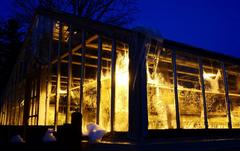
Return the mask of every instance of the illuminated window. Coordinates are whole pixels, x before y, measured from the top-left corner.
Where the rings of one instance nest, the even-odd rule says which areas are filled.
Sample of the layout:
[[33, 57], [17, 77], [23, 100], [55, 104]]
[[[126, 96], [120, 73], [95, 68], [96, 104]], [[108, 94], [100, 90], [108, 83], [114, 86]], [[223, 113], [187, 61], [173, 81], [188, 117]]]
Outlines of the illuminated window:
[[180, 127], [182, 128], [189, 129], [204, 128], [204, 114], [202, 96], [201, 84], [199, 72], [199, 67], [198, 58], [194, 56], [180, 52], [177, 55], [176, 60], [177, 66], [178, 96], [179, 107], [180, 119]]
[[232, 127], [235, 128], [240, 128], [240, 67], [239, 65], [229, 64], [225, 64], [225, 68], [227, 73], [228, 89], [229, 94], [229, 98], [231, 105], [230, 110], [231, 108], [231, 113]]
[[153, 42], [147, 46], [148, 53], [147, 56], [147, 88], [148, 110], [148, 129], [169, 129], [176, 128], [176, 120], [175, 103], [173, 87], [173, 79], [172, 56], [172, 52], [169, 50], [161, 47], [156, 43]]
[[[60, 22], [58, 21], [54, 24], [53, 31], [53, 40], [54, 40], [58, 41], [59, 39], [60, 24]], [[65, 42], [67, 42], [69, 37], [69, 27], [67, 25], [63, 25], [62, 28], [62, 40]]]
[[222, 66], [220, 62], [214, 60], [208, 59], [203, 59], [203, 73], [205, 89], [205, 95], [207, 108], [208, 124], [209, 128], [228, 128], [228, 127], [227, 106], [225, 98], [225, 94], [224, 83], [223, 79], [224, 79], [223, 75]]
[[129, 93], [128, 94], [129, 80], [129, 70], [128, 72], [129, 63], [128, 46], [125, 44], [119, 45], [121, 44], [117, 44], [116, 64], [115, 70], [116, 68], [115, 75], [115, 112], [114, 130], [117, 131], [128, 131], [128, 113], [129, 107], [128, 109], [129, 101], [129, 97], [128, 99]]

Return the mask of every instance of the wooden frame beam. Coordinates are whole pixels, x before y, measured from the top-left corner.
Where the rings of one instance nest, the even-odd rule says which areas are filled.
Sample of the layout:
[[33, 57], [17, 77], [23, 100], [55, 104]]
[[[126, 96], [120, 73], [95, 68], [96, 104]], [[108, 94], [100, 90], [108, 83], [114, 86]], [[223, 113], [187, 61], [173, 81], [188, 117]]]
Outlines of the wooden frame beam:
[[57, 59], [57, 83], [56, 96], [55, 101], [56, 99], [55, 106], [55, 111], [54, 126], [55, 130], [57, 130], [58, 121], [58, 117], [59, 105], [60, 98], [61, 82], [60, 84], [61, 80], [61, 57], [60, 55], [62, 47], [61, 44], [62, 46], [62, 23], [59, 23], [60, 28], [59, 37], [58, 44]]
[[[82, 46], [81, 52], [82, 56], [81, 61], [82, 65], [81, 63], [81, 75], [79, 76], [81, 76], [80, 80], [81, 78], [80, 83], [80, 105], [79, 110], [80, 108], [80, 113], [84, 114], [83, 113], [82, 111], [84, 96], [83, 97], [84, 93], [84, 89], [83, 91], [84, 86], [83, 88], [85, 77], [85, 58], [86, 44], [86, 40], [85, 42], [86, 37], [86, 33], [84, 29], [82, 29], [82, 35], [81, 48]], [[97, 39], [97, 36], [96, 37]]]
[[178, 86], [177, 82], [177, 78], [176, 63], [176, 52], [174, 51], [172, 51], [172, 57], [173, 73], [173, 79], [174, 89], [175, 103], [176, 119], [177, 130], [178, 129], [182, 128], [180, 126], [180, 116], [179, 111], [178, 96], [178, 91], [177, 86]]
[[96, 97], [97, 103], [96, 101], [97, 106], [97, 110], [96, 114], [97, 120], [96, 118], [96, 123], [99, 124], [99, 120], [100, 116], [99, 117], [100, 112], [100, 108], [101, 94], [101, 75], [102, 59], [102, 37], [100, 36], [98, 36], [98, 58], [97, 73], [97, 99]]
[[116, 67], [115, 69], [116, 63], [116, 41], [114, 38], [112, 41], [112, 53], [111, 60], [112, 58], [111, 69], [112, 69], [111, 72], [111, 111], [110, 115], [111, 119], [110, 131], [113, 132], [114, 132], [114, 126], [115, 122], [114, 124], [115, 118], [115, 73]]
[[[85, 67], [92, 67], [97, 68], [97, 65], [86, 63], [84, 63]], [[80, 65], [80, 67], [83, 63], [72, 61], [72, 64], [75, 65]], [[68, 63], [68, 61], [66, 60], [61, 60], [61, 63]], [[108, 69], [111, 67], [102, 67], [102, 69]]]
[[228, 82], [227, 75], [224, 63], [222, 63], [223, 80], [225, 88], [225, 97], [227, 108], [228, 122], [228, 128], [231, 129], [232, 129], [232, 125], [231, 114], [231, 103], [229, 97]]
[[[87, 58], [94, 59], [98, 59], [98, 57], [97, 56], [85, 54], [86, 59]], [[102, 60], [107, 61], [109, 61], [110, 63], [111, 59], [102, 57]], [[74, 55], [81, 56], [82, 56], [81, 53], [74, 53]]]
[[72, 28], [73, 27], [69, 26], [69, 36], [68, 47], [70, 51], [69, 50], [68, 59], [68, 77], [67, 82], [68, 80], [67, 85], [67, 106], [66, 119], [66, 123], [70, 123], [70, 118], [69, 120], [70, 114], [71, 98], [71, 94], [72, 78], [72, 44], [71, 46], [72, 40]]
[[[69, 51], [63, 54], [58, 58], [58, 57], [52, 60], [51, 62], [52, 64], [57, 63], [58, 59], [60, 59], [60, 60], [68, 56], [70, 49]], [[87, 40], [86, 39], [86, 43], [89, 43], [97, 39], [97, 35], [95, 35], [91, 37]], [[73, 53], [74, 53], [81, 48], [82, 48], [82, 44], [80, 44], [78, 45], [71, 50], [72, 52]]]
[[200, 75], [201, 84], [202, 96], [203, 105], [204, 119], [204, 124], [206, 129], [208, 129], [208, 120], [207, 107], [205, 93], [205, 85], [204, 81], [203, 72], [202, 60], [199, 58], [198, 57], [199, 63], [199, 67], [200, 71], [199, 69]]

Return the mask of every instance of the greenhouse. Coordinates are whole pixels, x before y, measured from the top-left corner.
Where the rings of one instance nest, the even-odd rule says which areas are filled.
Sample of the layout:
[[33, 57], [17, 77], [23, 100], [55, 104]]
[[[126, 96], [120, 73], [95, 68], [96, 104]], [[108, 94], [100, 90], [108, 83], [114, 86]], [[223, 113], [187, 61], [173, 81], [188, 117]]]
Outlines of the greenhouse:
[[140, 136], [147, 136], [149, 131], [153, 130], [204, 129], [240, 129], [240, 59], [183, 44], [155, 36], [149, 33], [126, 29], [80, 18], [69, 14], [50, 11], [39, 10], [23, 46], [4, 93], [1, 97], [0, 125], [23, 125], [59, 126], [70, 122], [72, 112], [82, 112], [82, 132], [87, 131], [86, 126], [90, 123], [95, 123], [108, 132], [122, 132], [127, 133], [129, 137], [136, 138]]

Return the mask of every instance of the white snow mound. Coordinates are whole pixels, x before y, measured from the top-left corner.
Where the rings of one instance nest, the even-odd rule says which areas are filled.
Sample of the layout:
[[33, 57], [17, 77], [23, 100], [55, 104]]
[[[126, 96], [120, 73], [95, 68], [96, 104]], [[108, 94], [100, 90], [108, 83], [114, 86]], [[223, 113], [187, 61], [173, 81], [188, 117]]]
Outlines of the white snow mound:
[[102, 138], [106, 133], [106, 131], [98, 125], [93, 123], [89, 123], [87, 126], [89, 140], [90, 144], [92, 142], [98, 142], [102, 140]]
[[52, 129], [48, 129], [45, 134], [43, 138], [43, 142], [55, 142], [56, 140], [56, 138], [53, 133], [56, 132]]

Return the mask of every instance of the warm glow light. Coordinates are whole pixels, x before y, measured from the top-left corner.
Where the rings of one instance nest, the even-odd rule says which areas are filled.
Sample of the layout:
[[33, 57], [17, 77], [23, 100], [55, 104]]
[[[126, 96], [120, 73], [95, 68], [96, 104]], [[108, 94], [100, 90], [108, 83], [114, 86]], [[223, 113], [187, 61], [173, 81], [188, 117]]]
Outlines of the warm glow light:
[[[148, 129], [165, 129], [176, 128], [175, 107], [175, 102], [173, 90], [172, 75], [169, 71], [169, 65], [164, 60], [158, 61], [158, 54], [154, 55], [150, 54], [147, 59], [147, 82], [148, 104]], [[181, 128], [185, 128], [189, 129], [196, 128], [204, 128], [204, 114], [203, 109], [198, 108], [202, 106], [201, 93], [201, 89], [199, 89], [200, 79], [192, 82], [193, 86], [189, 85], [190, 81], [185, 82], [185, 77], [188, 77], [186, 70], [186, 76], [179, 76], [177, 85], [178, 91], [178, 101], [179, 105], [180, 117]], [[222, 77], [220, 69], [217, 69], [217, 72], [212, 73], [208, 73], [204, 71], [203, 75], [205, 82], [204, 84], [205, 88], [205, 94], [209, 118], [208, 117], [209, 128], [227, 128], [227, 122], [226, 105], [223, 103], [219, 103], [224, 95], [220, 95], [221, 93], [224, 94], [224, 92], [220, 90], [221, 78]], [[178, 68], [177, 71], [182, 68]], [[192, 68], [194, 67], [188, 66]], [[212, 69], [215, 71], [216, 69]]]
[[204, 79], [208, 79], [212, 78], [216, 76], [216, 74], [210, 73], [205, 73], [204, 71], [203, 75]]
[[120, 52], [117, 56], [116, 65], [116, 71], [115, 75], [116, 79], [115, 84], [116, 89], [115, 92], [115, 121], [114, 130], [117, 131], [127, 131], [128, 129], [128, 96], [129, 78], [129, 74], [128, 69], [129, 61], [128, 54], [126, 51], [124, 54], [120, 54]]
[[129, 79], [128, 72], [118, 72], [116, 75], [116, 80], [119, 85], [126, 85], [126, 82], [127, 84]]
[[148, 128], [151, 129], [160, 129], [175, 128], [174, 102], [172, 87], [172, 84], [165, 79], [164, 78], [162, 74], [156, 70], [151, 73], [148, 64], [147, 65], [147, 76], [148, 106], [148, 121], [149, 119]]
[[[116, 60], [115, 83], [115, 119], [114, 130], [117, 131], [127, 131], [128, 129], [128, 91], [129, 77], [128, 66], [129, 62], [128, 53], [127, 51], [125, 52], [121, 52], [117, 53]], [[103, 72], [102, 70], [101, 77], [101, 95], [99, 119], [99, 125], [104, 129], [108, 131], [110, 131], [110, 115], [111, 108], [110, 110], [111, 104], [111, 72], [110, 70]], [[83, 132], [86, 133], [87, 131], [86, 127], [88, 123], [93, 122], [94, 122], [93, 115], [95, 115], [96, 109], [96, 103], [94, 103], [96, 98], [96, 93], [93, 91], [96, 91], [96, 85], [97, 80], [95, 79], [90, 79], [92, 80], [87, 80], [84, 85], [84, 104], [85, 104], [83, 108]], [[88, 91], [92, 89], [91, 93]]]
[[110, 131], [110, 119], [111, 113], [110, 115], [111, 97], [111, 81], [110, 70], [109, 70], [104, 73], [103, 71], [101, 74], [101, 93], [100, 110], [100, 114], [99, 112], [100, 119], [99, 123], [100, 127], [107, 131]]
[[124, 56], [120, 56], [119, 61], [117, 61], [116, 68], [116, 85], [120, 86], [124, 86], [123, 85], [125, 86], [128, 85], [129, 82], [128, 67], [129, 60], [127, 55], [125, 54]]
[[60, 90], [60, 92], [58, 93], [63, 94], [67, 94], [67, 90]]
[[21, 107], [25, 106], [24, 105], [24, 100], [22, 100], [20, 104]]
[[[55, 41], [59, 40], [59, 30], [60, 28], [59, 23], [61, 22], [57, 21], [55, 24], [54, 28], [53, 29], [53, 40], [57, 40]], [[62, 30], [62, 40], [65, 42], [67, 42], [69, 38], [69, 34], [68, 27], [67, 25], [63, 25], [62, 28], [63, 32]], [[75, 32], [74, 33], [75, 35]]]
[[[123, 54], [119, 53], [117, 56], [116, 62], [115, 83], [115, 119], [114, 130], [117, 131], [127, 131], [128, 129], [128, 95], [129, 73], [128, 68], [129, 62], [128, 53], [126, 52]], [[110, 131], [110, 100], [111, 94], [110, 96], [111, 88], [111, 72], [107, 72], [109, 73], [102, 74], [103, 76], [101, 80], [102, 87], [101, 88], [101, 93], [100, 112], [100, 126], [106, 130]]]

